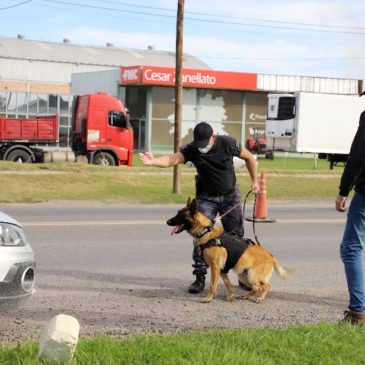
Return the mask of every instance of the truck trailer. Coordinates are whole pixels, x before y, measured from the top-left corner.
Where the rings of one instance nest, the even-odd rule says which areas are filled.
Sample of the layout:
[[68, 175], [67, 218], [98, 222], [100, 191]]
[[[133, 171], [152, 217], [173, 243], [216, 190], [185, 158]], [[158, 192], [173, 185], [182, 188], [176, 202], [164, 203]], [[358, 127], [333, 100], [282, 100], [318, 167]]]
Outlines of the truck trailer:
[[307, 153], [316, 153], [320, 159], [328, 159], [331, 168], [339, 162], [346, 162], [350, 150], [351, 144], [357, 130], [361, 113], [365, 110], [365, 98], [357, 95], [347, 95], [329, 94], [299, 92], [291, 94], [268, 94], [268, 109], [266, 127], [267, 151], [277, 151]]
[[[129, 116], [120, 100], [106, 93], [100, 92], [93, 94], [79, 96], [75, 98], [73, 106], [73, 115], [71, 139], [72, 149], [76, 158], [83, 155], [89, 163], [103, 165], [120, 166], [125, 165], [132, 166], [133, 156], [133, 130], [129, 122]], [[58, 142], [59, 130], [59, 119], [57, 115], [49, 115], [26, 119], [20, 119], [0, 117], [0, 159], [18, 162], [44, 162], [50, 146]]]

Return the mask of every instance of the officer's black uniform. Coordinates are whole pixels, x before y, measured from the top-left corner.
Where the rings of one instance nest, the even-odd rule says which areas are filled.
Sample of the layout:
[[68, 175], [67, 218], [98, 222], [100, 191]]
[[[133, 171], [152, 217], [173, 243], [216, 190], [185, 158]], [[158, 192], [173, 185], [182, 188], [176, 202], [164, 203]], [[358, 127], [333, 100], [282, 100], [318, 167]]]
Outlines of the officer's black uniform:
[[[236, 185], [236, 178], [233, 161], [234, 156], [239, 157], [242, 150], [241, 144], [233, 138], [228, 136], [217, 136], [214, 144], [210, 151], [206, 153], [201, 153], [193, 142], [182, 147], [180, 151], [183, 155], [186, 162], [191, 161], [195, 166], [197, 170], [196, 183], [196, 197], [199, 211], [211, 219], [215, 219], [218, 214], [222, 215], [236, 205], [235, 208], [222, 218], [222, 224], [225, 231], [241, 237], [244, 235], [242, 210], [240, 203], [242, 199], [241, 193]], [[196, 250], [193, 251], [194, 269], [193, 274], [197, 276], [197, 281], [190, 287], [189, 291], [193, 293], [197, 293], [203, 290], [208, 266]], [[194, 290], [195, 286], [198, 290]]]

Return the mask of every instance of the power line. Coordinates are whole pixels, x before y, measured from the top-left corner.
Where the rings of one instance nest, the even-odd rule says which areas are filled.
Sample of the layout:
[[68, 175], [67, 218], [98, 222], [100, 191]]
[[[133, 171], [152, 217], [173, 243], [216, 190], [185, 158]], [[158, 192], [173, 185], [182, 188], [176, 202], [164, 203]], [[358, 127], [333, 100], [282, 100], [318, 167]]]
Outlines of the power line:
[[28, 0], [24, 1], [20, 3], [13, 5], [1, 8], [0, 7], [0, 11], [3, 10], [4, 10], [16, 7], [23, 5], [27, 3], [29, 3], [33, 0]]
[[[307, 23], [284, 21], [261, 18], [240, 17], [224, 15], [219, 15], [220, 18], [226, 18], [242, 20], [255, 21], [273, 23], [286, 24], [307, 26], [318, 27], [332, 28], [347, 29], [361, 30], [365, 30], [365, 27], [359, 27], [339, 25], [335, 25], [312, 23]], [[159, 7], [155, 7], [144, 5], [138, 5], [121, 1], [104, 0], [104, 3], [116, 4], [118, 5], [134, 7], [149, 9], [176, 12], [176, 9], [163, 8]], [[217, 17], [216, 14], [200, 12], [185, 11], [186, 14], [199, 15]]]
[[[365, 32], [346, 31], [342, 31], [325, 29], [320, 29], [302, 28], [286, 26], [278, 26], [272, 25], [256, 24], [240, 22], [231, 22], [220, 20], [197, 18], [185, 17], [186, 20], [202, 22], [233, 25], [251, 27], [261, 28], [280, 29], [298, 31], [312, 32], [331, 33], [342, 34], [361, 35], [365, 35]], [[130, 13], [151, 16], [163, 17], [168, 18], [175, 18], [175, 15], [160, 14], [131, 10], [126, 10], [93, 5], [87, 4], [82, 4], [68, 1], [54, 0], [41, 0], [46, 2], [79, 7], [88, 8], [118, 12], [125, 13]], [[358, 29], [365, 29], [363, 28], [355, 28]], [[326, 26], [320, 25], [322, 27]]]

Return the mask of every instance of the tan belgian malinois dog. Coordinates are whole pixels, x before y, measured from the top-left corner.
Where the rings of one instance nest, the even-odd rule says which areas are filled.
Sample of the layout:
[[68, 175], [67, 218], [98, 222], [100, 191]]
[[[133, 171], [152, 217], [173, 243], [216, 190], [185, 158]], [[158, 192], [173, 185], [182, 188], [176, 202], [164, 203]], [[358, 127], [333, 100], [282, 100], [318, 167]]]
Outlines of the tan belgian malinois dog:
[[177, 215], [168, 220], [167, 224], [174, 227], [172, 234], [176, 234], [186, 230], [194, 239], [194, 246], [201, 250], [205, 261], [209, 265], [211, 272], [211, 277], [209, 291], [207, 295], [201, 302], [210, 304], [216, 292], [219, 277], [220, 275], [228, 291], [227, 300], [231, 302], [234, 298], [234, 293], [232, 285], [228, 277], [226, 263], [231, 260], [229, 257], [229, 250], [222, 239], [235, 240], [234, 244], [236, 248], [238, 240], [246, 246], [242, 249], [242, 254], [238, 255], [237, 261], [231, 265], [233, 269], [237, 274], [240, 281], [252, 289], [241, 297], [248, 299], [253, 296], [257, 295], [256, 303], [261, 303], [266, 297], [271, 286], [269, 283], [273, 270], [282, 278], [288, 278], [296, 271], [286, 269], [280, 265], [278, 260], [267, 250], [260, 245], [248, 239], [240, 239], [235, 236], [224, 233], [223, 227], [217, 224], [212, 223], [212, 221], [197, 210], [197, 205], [196, 200], [189, 198], [185, 207], [178, 211]]

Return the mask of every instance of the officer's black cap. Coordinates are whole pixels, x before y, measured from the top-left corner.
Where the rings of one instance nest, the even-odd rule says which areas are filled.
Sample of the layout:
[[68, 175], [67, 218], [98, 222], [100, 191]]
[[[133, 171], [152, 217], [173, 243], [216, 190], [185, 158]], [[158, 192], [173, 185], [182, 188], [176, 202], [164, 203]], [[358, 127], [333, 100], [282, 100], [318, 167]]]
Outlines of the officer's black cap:
[[194, 137], [193, 145], [198, 148], [203, 148], [207, 146], [211, 137], [213, 134], [213, 130], [211, 126], [207, 123], [205, 122], [201, 122], [195, 126], [193, 133]]

